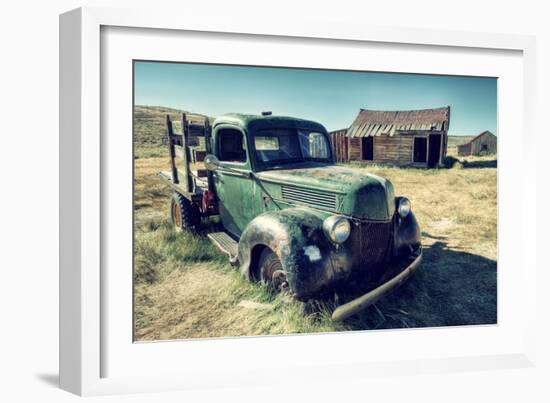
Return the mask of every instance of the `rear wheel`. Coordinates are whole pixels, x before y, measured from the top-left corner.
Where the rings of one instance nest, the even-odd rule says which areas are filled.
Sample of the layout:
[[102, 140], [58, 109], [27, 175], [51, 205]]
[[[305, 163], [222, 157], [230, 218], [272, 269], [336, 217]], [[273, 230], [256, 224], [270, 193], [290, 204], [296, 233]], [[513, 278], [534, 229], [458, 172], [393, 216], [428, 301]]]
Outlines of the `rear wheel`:
[[259, 272], [261, 281], [277, 291], [283, 291], [288, 289], [287, 274], [276, 254], [270, 249], [266, 247], [262, 252], [259, 259]]
[[190, 202], [180, 194], [176, 192], [172, 196], [170, 212], [171, 223], [176, 231], [188, 230], [195, 231], [199, 229], [200, 225], [200, 213], [196, 205], [195, 205]]

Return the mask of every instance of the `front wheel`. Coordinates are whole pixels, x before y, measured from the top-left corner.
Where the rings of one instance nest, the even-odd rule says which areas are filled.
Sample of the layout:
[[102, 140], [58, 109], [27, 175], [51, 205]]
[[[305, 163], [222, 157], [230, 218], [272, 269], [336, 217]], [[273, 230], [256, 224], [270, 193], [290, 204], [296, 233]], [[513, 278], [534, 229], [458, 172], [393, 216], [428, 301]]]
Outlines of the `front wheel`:
[[200, 213], [196, 205], [193, 204], [179, 193], [175, 192], [172, 197], [171, 204], [170, 213], [171, 222], [175, 230], [179, 232], [183, 230], [197, 231], [200, 226]]
[[260, 278], [262, 282], [268, 285], [273, 289], [279, 292], [288, 289], [287, 274], [277, 256], [273, 251], [266, 247], [262, 252], [259, 259], [259, 268]]

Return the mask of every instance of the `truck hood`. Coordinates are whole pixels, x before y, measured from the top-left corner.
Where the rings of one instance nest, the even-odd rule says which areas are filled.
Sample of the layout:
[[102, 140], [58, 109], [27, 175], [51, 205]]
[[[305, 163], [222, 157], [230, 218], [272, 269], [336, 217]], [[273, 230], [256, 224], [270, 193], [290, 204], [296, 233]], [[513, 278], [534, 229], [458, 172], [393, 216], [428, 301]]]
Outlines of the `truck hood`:
[[[336, 206], [333, 210], [325, 206], [320, 206], [320, 208], [363, 219], [384, 220], [391, 218], [394, 210], [394, 191], [391, 182], [379, 176], [366, 172], [362, 169], [355, 169], [333, 165], [264, 171], [257, 173], [257, 177], [263, 182], [282, 185], [280, 188], [287, 187], [296, 188], [302, 197], [297, 204], [308, 204], [316, 208], [314, 201], [318, 198], [317, 193], [336, 194]], [[281, 192], [278, 196], [284, 200], [287, 193]], [[308, 192], [312, 194], [308, 198]]]

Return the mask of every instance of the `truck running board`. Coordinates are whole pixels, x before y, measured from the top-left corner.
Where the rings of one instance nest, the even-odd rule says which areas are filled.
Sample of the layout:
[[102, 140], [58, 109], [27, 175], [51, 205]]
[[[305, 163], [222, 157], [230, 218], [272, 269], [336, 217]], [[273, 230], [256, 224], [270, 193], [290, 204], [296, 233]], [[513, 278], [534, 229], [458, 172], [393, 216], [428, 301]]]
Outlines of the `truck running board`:
[[225, 232], [215, 232], [208, 234], [208, 238], [213, 242], [213, 244], [217, 247], [224, 253], [228, 255], [231, 263], [235, 264], [237, 260], [238, 248], [238, 242]]

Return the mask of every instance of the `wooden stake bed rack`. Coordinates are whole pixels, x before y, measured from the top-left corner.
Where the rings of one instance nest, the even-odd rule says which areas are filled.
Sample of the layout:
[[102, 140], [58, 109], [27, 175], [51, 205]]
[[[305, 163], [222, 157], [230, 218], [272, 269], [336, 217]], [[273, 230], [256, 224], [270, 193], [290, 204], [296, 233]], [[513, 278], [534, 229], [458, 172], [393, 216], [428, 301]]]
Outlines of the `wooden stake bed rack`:
[[172, 189], [191, 201], [197, 203], [201, 202], [203, 194], [206, 190], [214, 191], [213, 180], [211, 172], [207, 171], [203, 164], [204, 159], [207, 154], [211, 153], [211, 129], [210, 122], [208, 117], [204, 117], [204, 122], [189, 121], [185, 113], [181, 114], [181, 127], [182, 133], [174, 133], [174, 125], [169, 115], [166, 115], [166, 138], [169, 149], [170, 161], [170, 171], [159, 172], [158, 175], [163, 182], [169, 185]]

